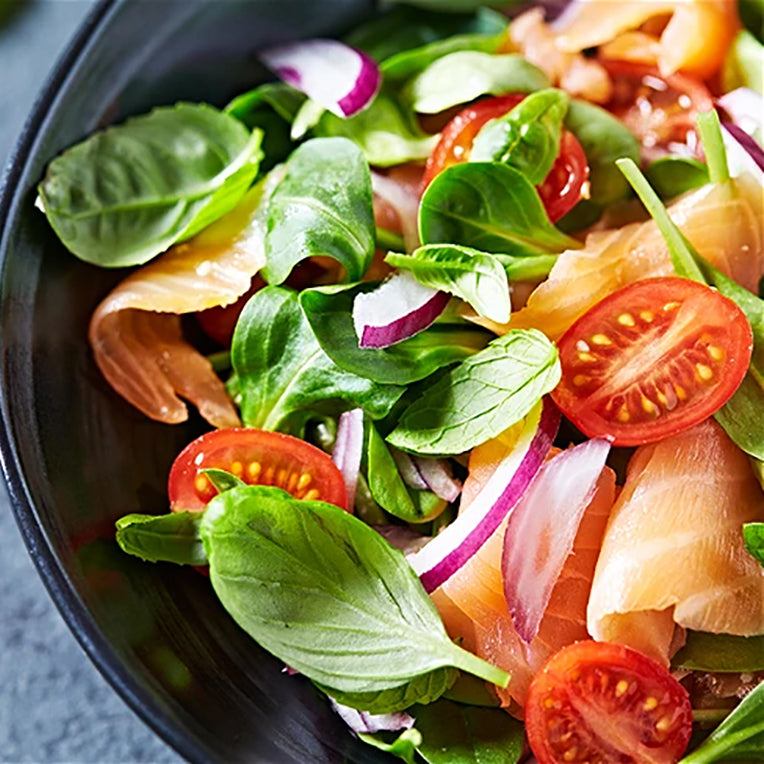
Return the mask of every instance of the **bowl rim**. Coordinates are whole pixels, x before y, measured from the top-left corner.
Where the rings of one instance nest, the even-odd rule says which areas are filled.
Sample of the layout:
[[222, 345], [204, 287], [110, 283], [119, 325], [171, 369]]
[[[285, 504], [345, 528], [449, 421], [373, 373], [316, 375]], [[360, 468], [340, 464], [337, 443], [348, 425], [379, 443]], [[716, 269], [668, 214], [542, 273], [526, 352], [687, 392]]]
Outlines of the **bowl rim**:
[[[15, 519], [28, 552], [47, 591], [70, 630], [91, 661], [116, 693], [147, 726], [182, 757], [192, 762], [209, 760], [202, 749], [171, 720], [145, 691], [116, 654], [61, 566], [51, 541], [41, 523], [22, 471], [6, 394], [6, 371], [4, 357], [0, 362], [0, 465]], [[127, 0], [97, 0], [51, 69], [14, 144], [0, 182], [0, 281], [6, 264], [10, 225], [14, 222], [11, 213], [20, 190], [20, 182], [24, 170], [34, 151], [37, 136], [54, 105], [57, 95], [81, 60], [90, 41], [99, 34], [112, 13]]]

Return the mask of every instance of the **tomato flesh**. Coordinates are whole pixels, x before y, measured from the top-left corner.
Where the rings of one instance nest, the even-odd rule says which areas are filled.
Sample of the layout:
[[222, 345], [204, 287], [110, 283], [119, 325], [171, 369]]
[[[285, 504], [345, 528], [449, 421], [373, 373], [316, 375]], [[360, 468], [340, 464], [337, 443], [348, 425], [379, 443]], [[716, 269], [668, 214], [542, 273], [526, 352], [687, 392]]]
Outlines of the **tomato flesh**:
[[526, 728], [530, 745], [540, 764], [564, 764], [587, 761], [591, 764], [668, 764], [678, 761], [688, 745], [692, 730], [692, 710], [688, 694], [664, 667], [641, 653], [621, 645], [588, 641], [581, 641], [568, 646], [556, 653], [533, 679], [528, 694], [525, 709]]
[[630, 446], [656, 441], [689, 428], [713, 414], [732, 396], [748, 370], [753, 344], [751, 328], [740, 307], [711, 288], [688, 279], [666, 277], [641, 280], [610, 294], [577, 320], [559, 340], [558, 347], [563, 379], [551, 395], [561, 410], [586, 436], [609, 438], [615, 445]]
[[[457, 114], [444, 128], [440, 139], [427, 162], [421, 188], [426, 188], [437, 175], [449, 167], [469, 159], [475, 137], [486, 123], [504, 115], [523, 100], [525, 94], [512, 94], [503, 96], [485, 99], [467, 107]], [[570, 211], [581, 198], [584, 184], [588, 178], [589, 168], [583, 148], [573, 134], [566, 130], [562, 134], [560, 152], [545, 180], [536, 188], [552, 222], [558, 220]]]
[[206, 433], [190, 443], [177, 457], [171, 469], [168, 482], [168, 493], [172, 511], [202, 511], [217, 492], [202, 470], [210, 468], [221, 469], [230, 472], [250, 485], [264, 485], [282, 488], [298, 499], [327, 501], [347, 510], [347, 493], [343, 477], [328, 455], [314, 446], [293, 436], [251, 428], [228, 428]]

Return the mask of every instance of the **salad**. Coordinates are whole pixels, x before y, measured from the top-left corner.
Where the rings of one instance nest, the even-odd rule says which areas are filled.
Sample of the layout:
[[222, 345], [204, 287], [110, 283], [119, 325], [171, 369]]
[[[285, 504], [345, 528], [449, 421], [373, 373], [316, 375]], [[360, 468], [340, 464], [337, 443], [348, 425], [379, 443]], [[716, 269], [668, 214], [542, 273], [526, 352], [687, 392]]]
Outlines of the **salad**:
[[626, 3], [592, 0], [533, 7], [449, 0], [411, 0], [391, 5], [341, 39], [288, 42], [257, 52], [275, 79], [238, 96], [224, 108], [186, 102], [162, 107], [98, 132], [50, 162], [37, 203], [68, 250], [93, 266], [131, 269], [98, 306], [88, 328], [94, 361], [115, 391], [149, 418], [171, 425], [198, 413], [210, 428], [178, 454], [168, 477], [168, 514], [123, 516], [115, 525], [118, 545], [144, 560], [194, 566], [206, 577], [231, 618], [286, 666], [283, 682], [311, 680], [360, 739], [407, 762], [674, 762], [755, 761], [764, 759], [764, 300], [764, 178], [761, 2], [722, 0]]

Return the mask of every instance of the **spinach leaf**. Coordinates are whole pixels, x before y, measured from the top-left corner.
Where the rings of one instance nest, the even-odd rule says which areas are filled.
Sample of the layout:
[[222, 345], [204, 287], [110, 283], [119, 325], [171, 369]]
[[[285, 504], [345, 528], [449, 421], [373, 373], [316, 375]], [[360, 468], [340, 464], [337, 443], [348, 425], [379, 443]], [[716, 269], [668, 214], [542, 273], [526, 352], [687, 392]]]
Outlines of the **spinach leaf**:
[[685, 157], [671, 156], [665, 156], [653, 161], [645, 170], [645, 175], [649, 183], [663, 200], [669, 200], [681, 194], [709, 183], [708, 169], [705, 164], [697, 160]]
[[764, 636], [743, 637], [724, 634], [713, 634], [688, 630], [685, 644], [672, 660], [672, 667], [710, 672], [733, 673], [746, 673], [764, 670]]
[[736, 708], [698, 748], [679, 762], [679, 764], [709, 764], [713, 762], [758, 761], [764, 760], [764, 683], [760, 683], [754, 690], [750, 692]]
[[[746, 548], [753, 557], [764, 566], [764, 523], [759, 522], [747, 523], [743, 525], [743, 532]], [[762, 644], [759, 649], [758, 656], [762, 665], [756, 670], [764, 670], [764, 637], [759, 637]]]
[[581, 247], [580, 243], [556, 229], [549, 221], [547, 214], [535, 188], [521, 172], [511, 167], [495, 163], [468, 162], [452, 166], [438, 175], [428, 187], [421, 201], [419, 216], [420, 236], [424, 244], [451, 242], [483, 251], [518, 256], [558, 253], [562, 250]]
[[318, 342], [325, 353], [341, 368], [379, 383], [403, 385], [425, 378], [438, 369], [462, 360], [486, 346], [489, 335], [477, 327], [460, 323], [438, 323], [410, 338], [387, 348], [360, 348], [352, 319], [353, 302], [357, 294], [371, 291], [379, 285], [375, 282], [368, 282], [348, 287], [342, 286], [323, 287], [305, 290], [300, 294], [300, 304]]
[[524, 728], [522, 723], [508, 715], [505, 710], [461, 705], [448, 700], [440, 700], [430, 705], [418, 706], [411, 710], [423, 739], [418, 749], [420, 755], [430, 764], [516, 764], [522, 759], [524, 751]]
[[402, 95], [417, 113], [435, 114], [460, 104], [469, 102], [484, 94], [501, 95], [511, 92], [531, 92], [549, 87], [549, 80], [543, 72], [518, 54], [496, 55], [475, 51], [458, 51], [438, 59], [406, 83]]
[[116, 521], [116, 540], [122, 551], [150, 562], [166, 561], [184, 565], [207, 565], [207, 560], [200, 534], [201, 512], [179, 512], [157, 516], [138, 514], [129, 514]]
[[266, 243], [266, 265], [261, 274], [269, 284], [280, 284], [286, 279], [294, 266], [303, 259], [314, 256], [328, 256], [338, 261], [345, 269], [350, 280], [359, 280], [366, 271], [374, 255], [375, 230], [372, 207], [372, 189], [368, 165], [357, 146], [345, 138], [318, 138], [306, 142], [293, 153], [288, 163], [286, 176], [273, 192], [268, 209]]
[[623, 158], [630, 158], [636, 163], [640, 163], [640, 146], [638, 140], [617, 118], [601, 107], [579, 100], [572, 100], [564, 124], [577, 138], [585, 152], [590, 168], [590, 202], [597, 205], [604, 206], [629, 196], [630, 192], [628, 184], [616, 167], [616, 160]]
[[390, 166], [413, 160], [420, 160], [428, 157], [438, 140], [437, 136], [424, 134], [412, 113], [404, 109], [396, 98], [382, 91], [375, 99], [369, 107], [351, 118], [343, 119], [325, 111], [313, 129], [313, 135], [321, 137], [329, 137], [336, 136], [348, 138], [358, 145], [369, 164], [380, 167]]
[[538, 329], [512, 331], [490, 343], [486, 349], [469, 358], [445, 375], [404, 411], [398, 425], [387, 438], [389, 443], [405, 451], [429, 455], [447, 455], [460, 454], [494, 437], [525, 416], [542, 397], [558, 384], [561, 373], [556, 347]]
[[736, 36], [725, 59], [722, 75], [723, 89], [727, 92], [742, 87], [747, 87], [764, 96], [764, 46], [749, 30], [741, 30]]
[[243, 196], [257, 174], [260, 157], [261, 131], [249, 132], [237, 119], [208, 105], [180, 103], [172, 107], [163, 107], [98, 132], [53, 159], [39, 188], [40, 199], [49, 222], [65, 246], [80, 259], [104, 267], [122, 267], [143, 264], [176, 243], [191, 236], [232, 209]]
[[434, 245], [421, 246], [410, 255], [394, 253], [389, 253], [384, 260], [394, 267], [410, 271], [421, 284], [453, 294], [471, 305], [477, 313], [499, 323], [506, 323], [509, 319], [511, 308], [507, 276], [503, 266], [496, 256], [466, 247], [448, 244]]
[[[430, 491], [409, 488], [404, 482], [400, 474], [394, 458], [384, 440], [377, 431], [373, 424], [368, 429], [366, 461], [368, 485], [373, 497], [378, 504], [392, 515], [410, 523], [423, 523], [438, 517], [448, 504]], [[397, 706], [398, 710], [407, 706]]]
[[571, 100], [564, 91], [550, 88], [531, 94], [502, 117], [488, 122], [476, 136], [470, 155], [470, 161], [492, 161], [504, 163], [522, 172], [535, 187], [541, 184], [547, 176], [559, 154], [563, 122]]
[[242, 419], [246, 425], [302, 435], [307, 421], [317, 415], [337, 416], [344, 411], [361, 406], [373, 419], [384, 416], [402, 393], [402, 387], [380, 384], [340, 368], [323, 352], [299, 306], [297, 294], [291, 290], [278, 287], [267, 287], [257, 292], [247, 303], [238, 321], [232, 342], [232, 362], [238, 385]]
[[505, 686], [509, 675], [458, 647], [449, 639], [437, 611], [404, 556], [369, 526], [340, 508], [328, 503], [296, 500], [284, 491], [271, 487], [249, 486], [232, 489], [212, 499], [202, 517], [201, 533], [210, 568], [210, 580], [219, 599], [234, 620], [264, 648], [307, 677], [335, 693], [371, 693], [396, 688], [434, 670], [449, 667], [459, 668]]
[[[376, 734], [358, 733], [358, 738], [369, 745], [397, 757], [410, 764], [415, 764], [416, 749], [422, 742], [421, 734], [413, 728], [404, 731], [395, 738], [394, 733], [380, 733]], [[390, 736], [394, 739], [389, 740]]]

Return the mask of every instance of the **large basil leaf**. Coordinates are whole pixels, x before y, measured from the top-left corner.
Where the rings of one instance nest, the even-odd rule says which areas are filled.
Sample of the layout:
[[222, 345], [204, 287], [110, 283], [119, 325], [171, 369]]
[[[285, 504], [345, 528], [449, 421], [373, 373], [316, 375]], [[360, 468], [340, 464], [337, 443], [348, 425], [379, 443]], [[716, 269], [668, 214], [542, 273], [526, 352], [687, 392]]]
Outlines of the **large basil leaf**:
[[385, 261], [397, 268], [409, 270], [421, 284], [450, 293], [469, 303], [477, 313], [499, 323], [506, 323], [509, 319], [511, 308], [507, 275], [501, 261], [494, 255], [465, 247], [447, 244], [440, 245], [434, 244], [420, 247], [410, 255], [389, 253]]
[[709, 764], [713, 762], [758, 761], [764, 760], [764, 681], [751, 691], [735, 709], [697, 749], [681, 760], [678, 764]]
[[354, 281], [361, 278], [370, 264], [374, 254], [375, 230], [372, 207], [372, 189], [368, 165], [356, 144], [344, 138], [316, 138], [300, 146], [292, 155], [288, 163], [286, 176], [273, 193], [268, 210], [266, 242], [266, 265], [261, 274], [270, 284], [280, 284], [286, 279], [294, 266], [303, 259], [314, 256], [328, 256], [338, 261], [345, 269], [350, 280]]
[[247, 303], [237, 323], [232, 346], [232, 362], [237, 381], [242, 419], [246, 425], [301, 435], [308, 420], [319, 415], [337, 416], [343, 411], [361, 407], [373, 418], [384, 416], [402, 393], [402, 387], [380, 384], [340, 368], [323, 352], [299, 306], [297, 294], [291, 290], [278, 287], [266, 287], [255, 294]]
[[405, 410], [398, 425], [387, 438], [388, 442], [403, 450], [426, 455], [449, 455], [460, 454], [496, 436], [525, 416], [542, 397], [558, 384], [561, 373], [556, 348], [540, 331], [532, 330], [514, 330], [496, 339], [484, 350], [469, 358], [445, 375]]
[[350, 372], [367, 377], [380, 383], [407, 384], [423, 379], [438, 369], [462, 360], [485, 347], [490, 336], [476, 326], [463, 323], [438, 323], [410, 338], [387, 348], [360, 348], [352, 317], [353, 302], [357, 294], [371, 291], [379, 285], [375, 281], [347, 287], [327, 287], [304, 290], [300, 295], [300, 304], [321, 348], [340, 367]]
[[116, 540], [122, 550], [143, 560], [152, 562], [165, 561], [183, 565], [206, 565], [207, 561], [200, 534], [201, 512], [179, 512], [166, 515], [157, 516], [138, 514], [130, 514], [119, 519], [116, 523]]
[[[760, 563], [764, 566], [764, 523], [760, 522], [748, 523], [743, 525], [743, 530], [744, 538], [746, 547], [750, 554]], [[762, 665], [759, 669], [764, 670], [764, 637], [762, 637], [762, 647], [759, 654]]]
[[38, 190], [47, 219], [65, 246], [80, 259], [104, 267], [122, 267], [145, 263], [178, 241], [186, 239], [232, 209], [242, 197], [257, 174], [260, 152], [261, 131], [251, 133], [235, 118], [207, 105], [182, 103], [161, 108], [98, 132], [71, 148], [52, 161]]
[[395, 97], [383, 92], [379, 94], [368, 108], [350, 118], [344, 119], [325, 111], [313, 129], [313, 134], [320, 137], [340, 136], [354, 141], [360, 148], [369, 164], [380, 167], [390, 166], [413, 160], [427, 159], [439, 137], [425, 134], [419, 126], [413, 113], [404, 109]]
[[452, 166], [435, 177], [422, 198], [419, 215], [420, 236], [424, 244], [451, 242], [483, 251], [518, 256], [549, 254], [582, 246], [579, 242], [565, 235], [552, 225], [535, 188], [521, 172], [511, 167], [495, 163], [469, 162]]
[[422, 742], [418, 749], [419, 754], [430, 764], [516, 764], [523, 758], [525, 741], [523, 724], [510, 716], [504, 710], [463, 705], [444, 699], [430, 705], [414, 707], [411, 711], [416, 720], [416, 728], [422, 733]]
[[369, 526], [340, 508], [328, 503], [296, 500], [278, 488], [250, 486], [233, 489], [212, 499], [203, 515], [201, 533], [209, 563], [211, 584], [224, 607], [239, 625], [268, 651], [329, 691], [339, 693], [371, 693], [396, 688], [430, 672], [447, 667], [458, 668], [506, 686], [506, 673], [458, 647], [449, 639], [437, 611], [404, 556]]
[[530, 95], [502, 117], [488, 122], [476, 136], [470, 155], [470, 161], [492, 161], [504, 163], [521, 171], [535, 187], [541, 184], [547, 176], [559, 154], [563, 122], [571, 99], [564, 91], [550, 88]]
[[417, 113], [435, 114], [462, 103], [467, 103], [483, 95], [501, 95], [511, 92], [527, 93], [549, 87], [549, 80], [543, 72], [519, 55], [496, 55], [475, 51], [457, 51], [436, 60], [407, 83], [402, 94]]
[[724, 634], [713, 634], [688, 630], [685, 644], [672, 660], [672, 667], [709, 672], [734, 673], [750, 673], [764, 670], [764, 636], [743, 637]]

